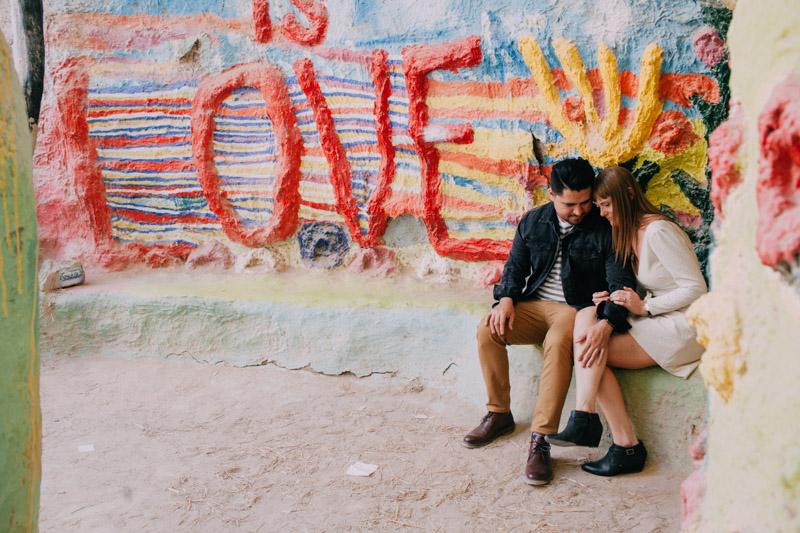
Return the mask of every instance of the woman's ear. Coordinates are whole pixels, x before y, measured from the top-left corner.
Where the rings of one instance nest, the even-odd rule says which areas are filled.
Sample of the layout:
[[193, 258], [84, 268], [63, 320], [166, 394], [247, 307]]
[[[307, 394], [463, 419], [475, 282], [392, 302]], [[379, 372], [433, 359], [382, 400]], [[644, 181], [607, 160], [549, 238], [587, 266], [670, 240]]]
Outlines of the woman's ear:
[[633, 200], [634, 198], [634, 192], [632, 188], [633, 187], [628, 187], [629, 195], [630, 195], [630, 199]]

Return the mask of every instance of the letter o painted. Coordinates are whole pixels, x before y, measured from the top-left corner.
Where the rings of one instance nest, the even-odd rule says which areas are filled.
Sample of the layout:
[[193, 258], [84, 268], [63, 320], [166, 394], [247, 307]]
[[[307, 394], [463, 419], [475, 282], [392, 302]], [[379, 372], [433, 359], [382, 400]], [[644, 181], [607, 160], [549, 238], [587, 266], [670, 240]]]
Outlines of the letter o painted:
[[[192, 151], [200, 182], [210, 209], [218, 218], [226, 235], [232, 240], [252, 247], [286, 239], [293, 233], [296, 227], [300, 198], [298, 190], [303, 143], [282, 71], [277, 66], [266, 63], [251, 63], [236, 66], [208, 79], [200, 86], [193, 100], [191, 117]], [[260, 91], [266, 104], [266, 112], [273, 125], [279, 156], [278, 168], [273, 193], [275, 201], [272, 216], [266, 227], [248, 228], [241, 223], [225, 192], [220, 189], [218, 172], [214, 164], [213, 133], [215, 129], [214, 116], [222, 103], [232, 91], [241, 87], [254, 87]]]

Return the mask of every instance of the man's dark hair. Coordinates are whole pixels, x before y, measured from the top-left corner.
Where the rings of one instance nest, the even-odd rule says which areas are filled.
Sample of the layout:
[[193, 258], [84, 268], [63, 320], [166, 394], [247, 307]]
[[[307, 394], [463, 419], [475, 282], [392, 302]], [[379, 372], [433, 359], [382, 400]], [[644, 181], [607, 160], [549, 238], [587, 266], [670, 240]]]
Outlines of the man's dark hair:
[[556, 164], [552, 167], [550, 182], [550, 188], [554, 195], [561, 195], [564, 189], [567, 188], [573, 191], [580, 191], [592, 187], [595, 177], [595, 173], [590, 163], [584, 159], [580, 158], [564, 159]]

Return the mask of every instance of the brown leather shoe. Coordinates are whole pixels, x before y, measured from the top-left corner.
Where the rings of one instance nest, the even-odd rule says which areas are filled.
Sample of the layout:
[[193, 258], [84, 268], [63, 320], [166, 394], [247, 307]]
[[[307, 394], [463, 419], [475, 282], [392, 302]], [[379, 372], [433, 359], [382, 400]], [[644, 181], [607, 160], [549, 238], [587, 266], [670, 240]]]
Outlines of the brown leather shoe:
[[545, 440], [544, 436], [537, 433], [533, 433], [531, 439], [530, 449], [525, 471], [525, 482], [530, 485], [547, 485], [553, 478], [550, 455], [550, 445]]
[[475, 448], [485, 446], [501, 436], [513, 433], [515, 425], [511, 411], [504, 413], [489, 412], [483, 418], [480, 425], [467, 434], [462, 441], [463, 446], [469, 448]]

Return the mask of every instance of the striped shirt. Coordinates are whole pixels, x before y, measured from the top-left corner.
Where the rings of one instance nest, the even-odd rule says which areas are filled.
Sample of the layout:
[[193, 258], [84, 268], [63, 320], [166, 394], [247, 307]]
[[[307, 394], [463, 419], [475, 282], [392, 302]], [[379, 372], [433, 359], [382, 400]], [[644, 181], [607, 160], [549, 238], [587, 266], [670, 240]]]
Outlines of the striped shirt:
[[[534, 298], [541, 300], [566, 303], [563, 290], [561, 275], [562, 256], [563, 246], [559, 241], [558, 249], [558, 253], [552, 268], [546, 278], [538, 288], [534, 294]], [[563, 221], [557, 217], [560, 227], [560, 242], [573, 227], [573, 225]]]

